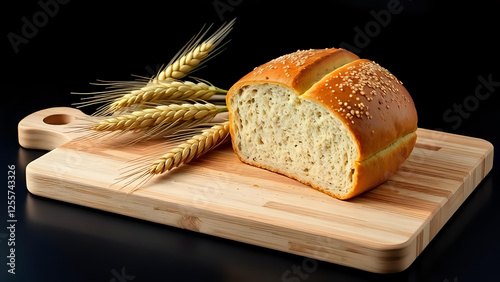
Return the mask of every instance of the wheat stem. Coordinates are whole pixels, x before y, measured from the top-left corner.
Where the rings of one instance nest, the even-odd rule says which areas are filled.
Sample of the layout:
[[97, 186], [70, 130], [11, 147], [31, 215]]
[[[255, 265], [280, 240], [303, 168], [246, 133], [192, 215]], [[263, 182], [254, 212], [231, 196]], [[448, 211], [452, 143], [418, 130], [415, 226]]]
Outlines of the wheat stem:
[[153, 175], [156, 174], [161, 174], [181, 165], [190, 162], [192, 159], [197, 158], [221, 144], [228, 139], [229, 133], [229, 121], [212, 126], [210, 129], [203, 130], [203, 134], [196, 135], [185, 142], [179, 145], [155, 161], [150, 166], [147, 173]]

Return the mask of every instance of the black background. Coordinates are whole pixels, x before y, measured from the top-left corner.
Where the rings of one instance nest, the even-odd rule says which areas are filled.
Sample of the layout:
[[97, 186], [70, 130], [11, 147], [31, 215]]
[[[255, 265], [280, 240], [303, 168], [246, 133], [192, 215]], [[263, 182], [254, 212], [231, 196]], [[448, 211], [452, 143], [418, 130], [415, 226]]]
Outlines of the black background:
[[[6, 240], [1, 236], [0, 271], [11, 281], [78, 281], [111, 281], [115, 270], [135, 276], [134, 281], [281, 281], [284, 272], [303, 262], [304, 258], [159, 225], [28, 195], [24, 182], [24, 166], [44, 152], [19, 148], [17, 141], [17, 123], [25, 116], [39, 109], [57, 106], [70, 106], [80, 98], [69, 93], [102, 90], [88, 84], [97, 80], [130, 80], [132, 74], [150, 77], [159, 66], [167, 63], [184, 44], [206, 24], [219, 25], [236, 17], [237, 21], [225, 51], [210, 61], [194, 75], [208, 80], [216, 86], [227, 89], [242, 76], [257, 66], [281, 55], [301, 49], [339, 47], [346, 43], [355, 47], [359, 56], [376, 61], [402, 80], [414, 99], [419, 115], [419, 127], [478, 137], [499, 145], [500, 119], [497, 115], [500, 75], [498, 50], [499, 4], [494, 1], [436, 3], [429, 1], [260, 1], [238, 0], [180, 1], [72, 1], [58, 5], [58, 10], [44, 19], [39, 17], [39, 27], [16, 49], [8, 38], [16, 34], [22, 37], [23, 17], [33, 23], [43, 10], [37, 1], [11, 1], [2, 5], [3, 58], [1, 127], [2, 167], [6, 170], [8, 164], [17, 164], [17, 264], [15, 276], [6, 276]], [[500, 262], [500, 201], [496, 166], [410, 268], [400, 274], [378, 275], [323, 262], [304, 281], [497, 281]], [[397, 2], [398, 12], [390, 15], [378, 30], [374, 14], [387, 14], [387, 6]], [[481, 85], [481, 78], [495, 82], [489, 88], [490, 96], [476, 97], [476, 90]], [[364, 30], [371, 25], [371, 35], [360, 46], [356, 29]], [[4, 197], [0, 205], [6, 211]], [[89, 115], [93, 108], [83, 108]]]

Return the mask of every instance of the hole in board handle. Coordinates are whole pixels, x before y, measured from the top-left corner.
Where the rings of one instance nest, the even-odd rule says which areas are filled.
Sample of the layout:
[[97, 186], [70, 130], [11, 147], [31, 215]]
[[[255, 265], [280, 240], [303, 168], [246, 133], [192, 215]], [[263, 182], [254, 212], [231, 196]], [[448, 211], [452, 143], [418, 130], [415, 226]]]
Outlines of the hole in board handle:
[[52, 125], [64, 125], [68, 124], [74, 120], [74, 117], [70, 115], [66, 114], [55, 114], [45, 117], [43, 120], [44, 123]]

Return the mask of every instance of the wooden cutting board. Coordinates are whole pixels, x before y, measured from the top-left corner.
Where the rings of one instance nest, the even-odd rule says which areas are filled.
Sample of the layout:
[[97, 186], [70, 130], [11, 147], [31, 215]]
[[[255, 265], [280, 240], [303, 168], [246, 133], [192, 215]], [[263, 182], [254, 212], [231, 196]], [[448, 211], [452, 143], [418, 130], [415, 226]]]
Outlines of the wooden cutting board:
[[416, 147], [410, 157], [388, 181], [371, 191], [348, 201], [337, 200], [287, 177], [241, 163], [233, 152], [229, 142], [202, 158], [152, 180], [138, 190], [131, 192], [133, 187], [122, 187], [114, 183], [131, 161], [159, 149], [151, 147], [152, 142], [126, 147], [88, 141], [70, 141], [80, 134], [71, 129], [76, 117], [85, 117], [79, 110], [68, 108], [52, 108], [34, 113], [19, 122], [19, 142], [23, 147], [52, 150], [29, 164], [26, 169], [28, 190], [32, 193], [41, 196], [225, 238], [378, 273], [401, 272], [411, 264], [492, 168], [493, 160], [493, 146], [484, 140], [423, 129], [419, 129]]

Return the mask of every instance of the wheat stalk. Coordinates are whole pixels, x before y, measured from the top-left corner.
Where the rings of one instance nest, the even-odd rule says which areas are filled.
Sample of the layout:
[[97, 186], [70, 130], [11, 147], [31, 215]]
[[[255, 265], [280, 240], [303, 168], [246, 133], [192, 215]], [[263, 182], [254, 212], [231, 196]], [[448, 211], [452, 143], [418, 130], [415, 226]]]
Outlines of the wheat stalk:
[[209, 103], [204, 104], [196, 103], [194, 104], [181, 104], [183, 105], [174, 104], [145, 109], [133, 112], [129, 114], [125, 114], [103, 119], [91, 125], [91, 129], [97, 131], [132, 131], [149, 130], [149, 134], [155, 132], [163, 126], [173, 126], [187, 121], [204, 122], [213, 118], [218, 113], [227, 111], [227, 107], [218, 107]]
[[210, 42], [205, 42], [198, 46], [196, 48], [180, 58], [160, 72], [156, 78], [156, 80], [164, 80], [170, 78], [180, 79], [184, 77], [191, 72], [200, 64], [203, 59], [205, 59], [214, 48], [214, 43], [209, 41]]
[[171, 150], [151, 164], [146, 174], [155, 175], [164, 173], [183, 164], [185, 164], [196, 158], [197, 158], [218, 146], [228, 139], [229, 133], [229, 122], [228, 121], [215, 125], [208, 129], [204, 130], [202, 134], [196, 135]]
[[168, 100], [180, 101], [193, 100], [206, 100], [218, 93], [226, 93], [227, 91], [205, 83], [201, 82], [196, 83], [188, 81], [167, 80], [151, 82], [140, 89], [131, 91], [131, 92], [120, 97], [110, 104], [108, 108], [109, 111], [115, 112], [127, 107], [131, 107], [134, 105], [140, 106], [149, 103]]
[[[215, 55], [214, 52], [218, 49], [220, 44], [232, 29], [235, 20], [221, 26], [213, 35], [202, 41], [209, 29], [201, 31], [188, 42], [173, 58], [168, 65], [155, 76], [149, 80], [143, 78], [136, 81], [109, 82], [104, 84], [109, 86], [112, 90], [90, 93], [94, 96], [82, 98], [86, 101], [73, 104], [78, 107], [82, 107], [92, 105], [105, 103], [93, 114], [97, 116], [102, 115], [107, 115], [135, 105], [140, 106], [144, 104], [159, 100], [170, 100], [164, 96], [175, 94], [184, 99], [179, 98], [176, 100], [205, 100], [217, 93], [226, 93], [226, 91], [199, 81], [196, 84], [191, 82], [182, 82], [178, 81], [201, 66], [203, 62], [208, 60]], [[88, 93], [71, 92], [74, 94], [81, 94], [88, 95]], [[178, 85], [182, 83], [185, 85]]]
[[217, 48], [217, 47], [232, 29], [235, 19], [230, 22], [222, 26], [211, 36], [200, 44], [201, 39], [203, 38], [206, 32], [200, 36], [195, 36], [172, 60], [164, 69], [160, 71], [152, 81], [159, 80], [165, 80], [170, 78], [181, 79], [193, 71], [201, 65], [202, 61], [208, 58], [210, 53]]

